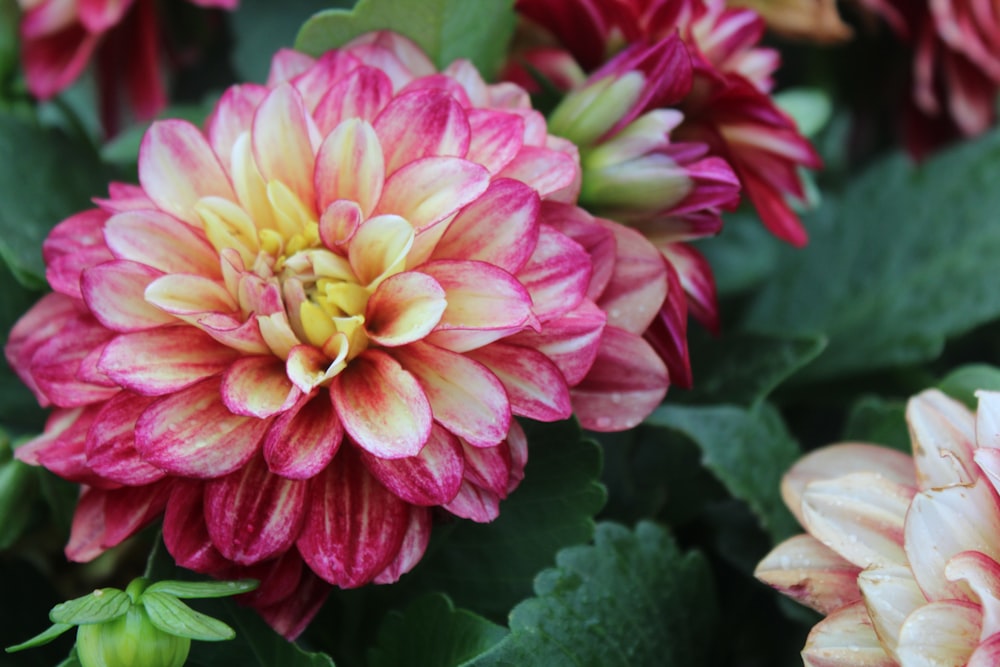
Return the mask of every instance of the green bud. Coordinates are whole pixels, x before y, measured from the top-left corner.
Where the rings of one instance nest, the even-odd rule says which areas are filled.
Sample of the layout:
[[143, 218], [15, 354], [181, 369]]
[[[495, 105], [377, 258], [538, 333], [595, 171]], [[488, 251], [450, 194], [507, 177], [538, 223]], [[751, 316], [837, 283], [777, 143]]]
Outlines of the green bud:
[[143, 605], [131, 605], [127, 613], [109, 622], [79, 626], [77, 633], [77, 654], [82, 667], [180, 667], [186, 661], [192, 640], [162, 631], [151, 622]]
[[639, 97], [646, 83], [645, 78], [640, 72], [633, 71], [617, 76], [610, 75], [568, 94], [550, 116], [548, 123], [550, 133], [568, 139], [578, 146], [583, 147], [591, 145], [626, 115]]

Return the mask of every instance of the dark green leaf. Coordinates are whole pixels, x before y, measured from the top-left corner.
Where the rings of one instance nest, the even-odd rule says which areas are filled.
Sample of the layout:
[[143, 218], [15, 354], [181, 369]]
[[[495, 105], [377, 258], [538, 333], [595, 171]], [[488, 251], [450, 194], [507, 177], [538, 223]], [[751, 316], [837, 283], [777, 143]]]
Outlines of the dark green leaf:
[[334, 667], [333, 659], [322, 653], [307, 652], [275, 633], [254, 611], [238, 605], [231, 600], [223, 599], [200, 600], [196, 604], [201, 611], [225, 622], [236, 631], [236, 638], [230, 642], [220, 643], [192, 643], [188, 665], [204, 667], [217, 667], [221, 665], [237, 665], [244, 667]]
[[938, 388], [956, 399], [961, 401], [971, 408], [975, 408], [978, 402], [974, 392], [981, 389], [985, 390], [1000, 391], [1000, 369], [986, 364], [971, 364], [959, 368], [953, 371], [940, 381]]
[[683, 554], [663, 528], [644, 521], [633, 532], [617, 524], [604, 523], [597, 527], [594, 546], [575, 546], [559, 552], [556, 568], [540, 573], [535, 582], [536, 596], [519, 604], [510, 614], [511, 634], [491, 650], [468, 664], [476, 667], [542, 665], [548, 667], [592, 665], [596, 667], [659, 667], [665, 665], [706, 665], [717, 634], [713, 584], [706, 560], [698, 553]]
[[107, 622], [125, 614], [131, 604], [130, 598], [122, 590], [111, 588], [98, 589], [87, 595], [56, 605], [51, 611], [49, 616], [52, 623], [64, 623], [76, 625], [99, 623]]
[[91, 206], [89, 198], [105, 193], [110, 175], [93, 149], [87, 144], [73, 140], [56, 130], [43, 128], [8, 114], [0, 113], [0, 188], [0, 196], [5, 204], [0, 209], [0, 255], [20, 282], [34, 288], [44, 287], [44, 265], [41, 254], [41, 244], [51, 228], [66, 217]]
[[76, 626], [69, 624], [56, 623], [37, 635], [26, 641], [6, 648], [6, 652], [10, 653], [47, 644], [71, 629]]
[[232, 639], [235, 635], [235, 631], [225, 623], [192, 609], [176, 598], [165, 593], [153, 591], [147, 589], [140, 598], [152, 624], [163, 631], [176, 636], [205, 641], [219, 641]]
[[459, 605], [487, 615], [503, 616], [516, 602], [531, 594], [531, 581], [539, 570], [550, 564], [559, 548], [589, 540], [594, 526], [593, 517], [605, 502], [605, 492], [598, 482], [601, 465], [600, 449], [594, 442], [582, 439], [581, 431], [575, 421], [551, 424], [526, 423], [530, 454], [524, 479], [519, 488], [501, 505], [499, 518], [490, 524], [477, 524], [463, 520], [431, 549], [418, 568], [403, 581], [428, 590], [445, 592]]
[[285, 0], [278, 2], [271, 0], [242, 0], [238, 9], [231, 15], [235, 36], [235, 47], [233, 53], [233, 62], [242, 80], [262, 82], [266, 80], [272, 56], [281, 48], [293, 46], [297, 31], [314, 14], [332, 7], [349, 8], [354, 5], [354, 0]]
[[1000, 251], [1000, 230], [994, 215], [1000, 207], [1000, 190], [994, 186], [1000, 175], [1000, 133], [995, 132], [917, 165], [901, 154], [882, 161], [853, 182], [838, 202], [828, 197], [820, 211], [807, 218], [811, 244], [803, 250], [787, 251], [780, 271], [781, 279], [770, 282], [751, 304], [744, 328], [788, 334], [825, 334], [830, 340], [829, 348], [800, 375], [810, 379], [828, 378], [924, 361], [938, 356], [946, 339], [1000, 316], [1000, 290], [996, 290], [995, 267]]
[[487, 79], [495, 75], [506, 58], [506, 46], [514, 30], [513, 0], [424, 0], [417, 2], [402, 0], [360, 0], [352, 11], [334, 9], [321, 12], [305, 23], [296, 39], [295, 48], [314, 55], [341, 46], [357, 36], [370, 31], [387, 29], [401, 33], [416, 42], [441, 69], [458, 58], [470, 59]]
[[662, 406], [647, 419], [648, 424], [672, 429], [681, 432], [691, 439], [702, 449], [704, 465], [718, 478], [734, 497], [747, 503], [776, 542], [798, 531], [797, 524], [782, 502], [779, 490], [781, 477], [800, 455], [799, 447], [789, 434], [778, 412], [770, 404], [764, 403], [749, 410], [734, 406]]
[[854, 441], [885, 445], [909, 454], [912, 452], [908, 429], [905, 419], [905, 404], [899, 401], [893, 401], [874, 396], [863, 396], [854, 403], [849, 414], [842, 439], [846, 441]]
[[[723, 232], [719, 236], [694, 243], [695, 247], [704, 254], [711, 265], [719, 294], [723, 297], [746, 291], [760, 284], [771, 275], [778, 260], [781, 243], [765, 229], [757, 216], [749, 212], [741, 211], [724, 216], [725, 224]], [[722, 309], [723, 316], [728, 317], [728, 310]]]
[[156, 582], [147, 588], [144, 595], [151, 592], [167, 594], [178, 598], [193, 599], [231, 596], [255, 590], [260, 583], [255, 580], [215, 581], [186, 581], [166, 580]]
[[696, 381], [691, 391], [680, 395], [684, 402], [707, 403], [733, 403], [750, 406], [764, 399], [781, 383], [817, 357], [827, 345], [822, 336], [781, 337], [742, 333], [724, 338], [705, 341], [691, 348], [692, 366]]
[[495, 645], [509, 633], [506, 629], [468, 611], [454, 608], [450, 600], [442, 595], [430, 595], [419, 599], [408, 607], [404, 613], [394, 612], [387, 616], [380, 629], [377, 646], [369, 652], [368, 667], [393, 667], [409, 664], [425, 667], [453, 667], [479, 655]]

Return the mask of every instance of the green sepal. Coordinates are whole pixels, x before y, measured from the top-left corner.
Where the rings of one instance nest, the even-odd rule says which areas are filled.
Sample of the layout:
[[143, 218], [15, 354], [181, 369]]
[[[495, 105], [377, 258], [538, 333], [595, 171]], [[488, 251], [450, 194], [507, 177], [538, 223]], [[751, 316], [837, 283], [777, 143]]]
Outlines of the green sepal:
[[223, 622], [192, 609], [172, 595], [147, 589], [140, 600], [149, 618], [155, 627], [162, 631], [176, 636], [205, 641], [219, 641], [233, 639], [236, 633], [232, 628]]
[[6, 653], [11, 653], [47, 644], [75, 626], [63, 623], [55, 623], [44, 631], [26, 641], [16, 645], [5, 648]]
[[54, 623], [61, 623], [75, 625], [102, 623], [115, 619], [125, 614], [131, 604], [129, 596], [121, 590], [112, 588], [107, 588], [96, 590], [85, 596], [61, 603], [52, 608], [49, 615], [50, 620]]
[[160, 581], [151, 585], [146, 589], [146, 593], [152, 592], [164, 594], [183, 599], [217, 598], [245, 593], [256, 589], [260, 585], [258, 581], [251, 579], [232, 581], [205, 581], [199, 582], [168, 580]]

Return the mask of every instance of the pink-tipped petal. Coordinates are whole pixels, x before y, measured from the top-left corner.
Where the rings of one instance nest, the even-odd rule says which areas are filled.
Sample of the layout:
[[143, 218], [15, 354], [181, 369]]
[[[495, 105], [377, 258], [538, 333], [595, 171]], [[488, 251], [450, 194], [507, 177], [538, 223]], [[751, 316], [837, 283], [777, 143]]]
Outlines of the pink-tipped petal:
[[257, 84], [241, 84], [229, 87], [219, 100], [206, 124], [206, 131], [211, 147], [227, 169], [231, 171], [230, 161], [233, 148], [239, 136], [251, 129], [254, 112], [268, 94], [268, 88]]
[[87, 465], [97, 473], [106, 478], [125, 485], [137, 486], [149, 484], [163, 478], [166, 472], [144, 461], [136, 450], [134, 433], [136, 421], [153, 399], [136, 395], [129, 392], [120, 392], [104, 404], [87, 434], [85, 446]]
[[392, 99], [392, 84], [386, 75], [374, 68], [363, 66], [357, 68], [329, 88], [317, 105], [314, 115], [320, 133], [325, 136], [344, 120], [351, 119], [359, 119], [371, 123]]
[[481, 166], [473, 162], [453, 157], [426, 157], [407, 164], [390, 175], [385, 183], [381, 198], [374, 213], [399, 215], [408, 220], [416, 230], [420, 231], [441, 221], [477, 199], [486, 191], [490, 181], [489, 173]]
[[531, 296], [534, 314], [542, 320], [554, 319], [576, 308], [586, 295], [592, 274], [592, 263], [586, 252], [577, 242], [546, 225], [542, 225], [535, 250], [526, 265], [516, 274]]
[[358, 445], [374, 455], [383, 458], [401, 458], [416, 455], [425, 444], [430, 432], [432, 417], [431, 407], [426, 395], [415, 377], [387, 354], [370, 348], [353, 360], [345, 370], [334, 379], [330, 392], [337, 413], [347, 432]]
[[916, 610], [907, 618], [901, 629], [897, 651], [902, 664], [915, 667], [964, 667], [975, 649], [979, 642], [981, 617], [978, 608], [971, 603], [955, 600], [950, 600], [931, 603]]
[[198, 384], [157, 400], [140, 416], [136, 428], [136, 447], [143, 459], [154, 465], [177, 475], [199, 478], [210, 478], [225, 475], [245, 465], [257, 450], [270, 421], [232, 414], [221, 401], [219, 379], [208, 379]]
[[988, 637], [1000, 632], [1000, 564], [994, 559], [978, 551], [966, 551], [956, 555], [949, 560], [946, 566], [945, 575], [949, 581], [964, 581], [972, 593], [972, 601], [979, 604], [982, 612], [982, 637]]
[[410, 522], [396, 558], [381, 572], [373, 578], [373, 582], [379, 584], [387, 584], [396, 582], [404, 574], [410, 571], [421, 559], [429, 542], [432, 526], [431, 513], [426, 509], [414, 506], [410, 508]]
[[314, 150], [312, 137], [319, 135], [300, 95], [290, 84], [282, 84], [272, 90], [256, 110], [252, 126], [251, 139], [254, 159], [265, 181], [277, 181], [288, 187], [305, 207], [315, 207], [315, 193], [313, 181]]
[[507, 392], [511, 411], [517, 415], [540, 421], [549, 422], [568, 418], [572, 412], [570, 393], [565, 379], [559, 369], [544, 353], [532, 348], [501, 343], [495, 343], [470, 352], [468, 356], [482, 364], [498, 378]]
[[219, 255], [207, 240], [203, 233], [169, 215], [157, 211], [121, 212], [110, 218], [104, 228], [104, 235], [109, 249], [117, 259], [130, 260], [167, 273], [191, 273], [213, 278], [220, 277]]
[[488, 523], [496, 519], [499, 515], [499, 504], [501, 499], [499, 495], [491, 491], [478, 486], [466, 480], [462, 484], [458, 493], [452, 501], [442, 507], [456, 516], [480, 523]]
[[755, 577], [784, 594], [824, 615], [832, 613], [841, 607], [861, 599], [861, 594], [858, 589], [857, 578], [860, 568], [844, 559], [810, 535], [797, 535], [779, 544], [758, 564], [754, 572]]
[[973, 450], [975, 443], [975, 417], [965, 406], [937, 390], [926, 390], [910, 399], [907, 405], [906, 418], [913, 444], [918, 483], [921, 489], [935, 488], [955, 484], [967, 484], [975, 481], [979, 474], [973, 459]]
[[105, 242], [103, 231], [108, 214], [96, 208], [74, 215], [55, 226], [43, 244], [43, 255], [46, 266], [46, 278], [53, 290], [78, 299], [82, 298], [80, 284], [83, 271], [97, 265], [114, 259]]
[[513, 276], [497, 267], [478, 261], [440, 260], [422, 266], [421, 271], [431, 276], [444, 288], [448, 305], [437, 327], [437, 331], [446, 331], [456, 329], [484, 330], [505, 330], [525, 326], [532, 317], [530, 295], [522, 284]]
[[433, 157], [455, 157], [464, 158], [469, 148], [470, 128], [464, 109], [455, 99], [440, 89], [424, 89], [402, 94], [393, 99], [375, 119], [374, 126], [385, 147], [386, 173], [390, 175], [402, 167], [422, 158]]
[[297, 546], [305, 561], [315, 573], [330, 583], [343, 588], [352, 588], [365, 584], [389, 565], [397, 555], [406, 535], [410, 519], [410, 505], [385, 489], [366, 469], [352, 448], [344, 447], [322, 474], [310, 481], [306, 516]]
[[221, 390], [222, 401], [230, 411], [235, 414], [261, 418], [266, 418], [287, 410], [292, 407], [301, 395], [300, 390], [288, 379], [283, 361], [272, 356], [259, 356], [257, 357], [245, 357], [233, 363], [222, 377]]
[[219, 551], [228, 559], [243, 565], [256, 563], [287, 551], [298, 537], [306, 509], [307, 482], [280, 477], [270, 472], [262, 456], [257, 455], [237, 471], [206, 483], [204, 493], [204, 512], [209, 535]]
[[894, 567], [869, 569], [862, 571], [858, 577], [857, 584], [861, 591], [874, 628], [884, 647], [892, 657], [898, 659], [897, 652], [900, 630], [906, 618], [913, 612], [927, 603], [926, 599], [909, 569], [903, 565]]
[[464, 462], [462, 448], [457, 437], [439, 425], [434, 425], [425, 447], [415, 456], [399, 459], [383, 459], [361, 450], [361, 458], [368, 470], [390, 491], [401, 499], [418, 506], [431, 506], [447, 504], [455, 497], [463, 480]]
[[116, 546], [148, 524], [162, 512], [167, 502], [173, 480], [165, 480], [151, 485], [107, 490], [85, 488], [75, 511], [69, 540], [65, 548], [66, 559], [76, 562], [85, 562], [93, 559], [107, 549]]
[[139, 331], [171, 322], [175, 319], [145, 299], [145, 290], [154, 280], [163, 275], [161, 271], [135, 262], [124, 260], [114, 260], [85, 270], [82, 276], [81, 289], [84, 300], [92, 313], [104, 326], [116, 331]]
[[370, 339], [386, 347], [396, 347], [420, 340], [428, 335], [438, 324], [448, 304], [445, 291], [435, 279], [421, 272], [411, 271], [396, 274], [383, 281], [369, 299], [365, 313], [365, 328]]
[[576, 309], [555, 320], [545, 322], [539, 332], [525, 331], [509, 338], [509, 342], [539, 350], [555, 363], [563, 375], [568, 385], [572, 387], [582, 381], [593, 365], [598, 353], [606, 320], [606, 314], [590, 301], [586, 299]]
[[352, 118], [341, 123], [323, 140], [316, 158], [315, 187], [318, 208], [325, 211], [330, 204], [338, 200], [349, 200], [357, 203], [364, 217], [370, 216], [381, 197], [386, 174], [386, 167], [382, 154], [382, 147], [378, 136], [370, 124], [362, 120]]
[[343, 438], [343, 428], [332, 406], [324, 395], [302, 400], [299, 405], [285, 412], [274, 420], [264, 439], [263, 453], [269, 469], [276, 474], [293, 479], [307, 479], [316, 475], [334, 458]]
[[106, 382], [94, 383], [87, 380], [82, 372], [93, 358], [90, 353], [103, 347], [114, 334], [88, 317], [82, 316], [62, 323], [62, 328], [34, 351], [30, 361], [31, 374], [39, 390], [54, 404], [61, 407], [74, 407], [105, 400], [116, 394], [117, 388]]
[[898, 667], [897, 663], [886, 653], [880, 644], [864, 605], [860, 601], [834, 612], [812, 628], [801, 655], [805, 667]]

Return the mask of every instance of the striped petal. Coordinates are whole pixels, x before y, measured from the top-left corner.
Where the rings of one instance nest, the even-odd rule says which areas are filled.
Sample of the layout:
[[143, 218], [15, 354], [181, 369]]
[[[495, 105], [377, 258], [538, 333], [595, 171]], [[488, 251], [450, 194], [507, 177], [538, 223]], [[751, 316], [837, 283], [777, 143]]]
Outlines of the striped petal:
[[213, 278], [220, 277], [219, 259], [218, 254], [202, 233], [170, 216], [157, 211], [122, 212], [110, 218], [104, 228], [104, 236], [108, 247], [116, 258], [133, 261], [167, 273], [191, 273]]
[[314, 572], [328, 582], [342, 588], [353, 588], [367, 583], [393, 562], [403, 543], [410, 521], [410, 505], [385, 489], [366, 469], [352, 448], [346, 447], [339, 452], [332, 464], [310, 482], [306, 516], [297, 546], [303, 558]]
[[314, 116], [320, 133], [324, 136], [328, 134], [343, 121], [349, 119], [358, 119], [371, 123], [392, 99], [392, 84], [386, 75], [374, 68], [362, 66], [356, 68], [349, 74], [337, 81], [323, 96], [315, 109]]
[[145, 290], [154, 280], [163, 275], [161, 271], [135, 262], [124, 260], [115, 260], [84, 270], [81, 282], [81, 291], [88, 308], [101, 323], [110, 329], [123, 332], [144, 330], [174, 321], [170, 314], [164, 312], [145, 299]]
[[137, 486], [149, 484], [163, 478], [166, 473], [142, 459], [135, 447], [135, 426], [139, 417], [153, 399], [135, 395], [129, 392], [120, 392], [104, 404], [87, 433], [85, 448], [87, 465], [103, 477], [125, 485]]
[[402, 167], [422, 158], [433, 157], [465, 157], [469, 147], [470, 137], [470, 128], [464, 109], [453, 97], [438, 89], [425, 89], [399, 95], [388, 104], [375, 120], [374, 126], [385, 147], [386, 173], [391, 175]]
[[567, 384], [571, 387], [581, 382], [593, 365], [599, 350], [605, 325], [606, 314], [590, 301], [586, 299], [576, 309], [555, 320], [545, 322], [539, 332], [524, 331], [507, 339], [508, 342], [539, 350], [555, 363], [563, 375]]
[[145, 299], [161, 311], [182, 318], [209, 313], [231, 313], [237, 310], [237, 302], [220, 282], [200, 276], [188, 274], [168, 274], [150, 282], [144, 293]]
[[92, 319], [84, 316], [64, 322], [62, 328], [45, 343], [35, 350], [30, 361], [31, 374], [40, 391], [54, 404], [61, 407], [74, 407], [101, 401], [113, 396], [117, 388], [91, 382], [83, 378], [81, 372], [92, 352], [104, 346], [113, 334]]
[[372, 454], [384, 458], [402, 458], [417, 454], [425, 444], [431, 429], [432, 411], [426, 395], [414, 376], [384, 352], [370, 349], [353, 360], [343, 372], [335, 378], [330, 390], [337, 413], [347, 432], [358, 445]]
[[285, 412], [275, 419], [265, 436], [263, 451], [269, 469], [276, 474], [293, 479], [307, 479], [316, 475], [329, 464], [340, 447], [343, 437], [343, 427], [327, 397], [322, 395], [309, 399], [302, 399], [299, 405]]
[[219, 100], [206, 124], [206, 131], [211, 147], [228, 171], [232, 171], [230, 160], [234, 146], [241, 135], [251, 129], [254, 112], [268, 94], [268, 88], [257, 84], [241, 84], [229, 87]]
[[393, 560], [384, 570], [374, 577], [373, 583], [380, 584], [394, 583], [404, 574], [409, 571], [419, 562], [426, 550], [431, 535], [432, 519], [430, 511], [424, 508], [415, 506], [410, 508], [410, 522], [402, 543], [396, 556]]
[[136, 426], [136, 446], [143, 459], [156, 466], [178, 475], [199, 478], [214, 478], [233, 472], [248, 462], [258, 448], [261, 439], [269, 425], [269, 421], [232, 414], [221, 401], [219, 379], [209, 379], [193, 386], [157, 400], [140, 417]]
[[76, 298], [82, 298], [80, 284], [83, 271], [97, 265], [114, 259], [105, 242], [103, 232], [104, 224], [108, 217], [107, 212], [97, 209], [92, 209], [70, 217], [55, 226], [45, 240], [42, 249], [46, 267], [46, 280], [54, 291]]
[[445, 291], [435, 279], [421, 272], [411, 271], [396, 274], [383, 281], [369, 299], [365, 313], [365, 329], [370, 339], [383, 346], [396, 347], [417, 341], [427, 336], [438, 324], [448, 305]]
[[407, 219], [418, 232], [441, 221], [474, 201], [485, 192], [490, 182], [489, 173], [481, 166], [473, 162], [453, 157], [426, 157], [410, 163], [391, 174], [386, 181], [381, 198], [374, 214], [395, 214]]
[[857, 584], [864, 597], [864, 601], [876, 633], [885, 649], [893, 658], [898, 660], [897, 651], [901, 627], [908, 615], [928, 603], [908, 567], [891, 567], [863, 570], [858, 578]]
[[461, 446], [456, 436], [440, 426], [435, 425], [425, 446], [417, 455], [400, 459], [383, 459], [361, 450], [361, 458], [368, 470], [390, 491], [401, 499], [418, 506], [444, 505], [455, 497], [463, 480], [464, 460]]
[[270, 417], [291, 408], [301, 395], [300, 390], [292, 384], [285, 371], [285, 365], [281, 360], [271, 356], [244, 357], [231, 365], [222, 378], [221, 389], [222, 401], [233, 414], [262, 418]]
[[76, 562], [88, 562], [108, 549], [116, 546], [148, 524], [162, 512], [169, 496], [172, 480], [165, 480], [152, 485], [106, 490], [84, 488], [74, 514], [69, 540], [65, 548], [66, 559]]
[[469, 357], [484, 365], [499, 379], [506, 391], [510, 404], [510, 410], [517, 415], [545, 422], [557, 421], [568, 418], [572, 412], [570, 393], [565, 379], [557, 366], [544, 353], [531, 348], [501, 343], [495, 343], [467, 353]]
[[543, 224], [534, 253], [526, 264], [517, 274], [518, 278], [531, 295], [534, 314], [542, 320], [554, 319], [576, 308], [585, 297], [592, 274], [592, 264], [590, 258], [582, 247], [567, 236]]
[[906, 411], [906, 419], [910, 432], [917, 472], [917, 479], [921, 489], [936, 488], [954, 484], [967, 484], [973, 482], [980, 476], [973, 460], [973, 451], [975, 444], [975, 418], [968, 408], [937, 390], [927, 390], [909, 400]]
[[289, 188], [302, 205], [311, 208], [316, 206], [313, 178], [314, 154], [313, 137], [318, 138], [318, 132], [312, 119], [305, 107], [300, 94], [290, 84], [282, 84], [272, 90], [258, 108], [254, 116], [251, 134], [253, 157], [265, 182], [277, 181]]
[[208, 532], [217, 549], [228, 559], [243, 565], [256, 563], [287, 551], [298, 537], [305, 514], [306, 482], [286, 478], [270, 472], [262, 456], [257, 455], [237, 471], [206, 483], [204, 493], [204, 510]]
[[471, 134], [471, 138], [466, 158], [483, 165], [493, 174], [499, 173], [515, 158], [523, 146], [525, 127], [524, 119], [515, 114], [485, 109], [471, 109], [467, 111]]
[[348, 119], [338, 125], [324, 140], [316, 157], [315, 177], [315, 188], [319, 210], [325, 210], [332, 202], [343, 199], [357, 202], [365, 219], [370, 215], [381, 197], [386, 174], [386, 168], [378, 135], [369, 123], [359, 119]]
[[164, 542], [169, 552], [179, 566], [199, 572], [220, 572], [231, 565], [218, 551], [209, 536], [204, 513], [204, 484], [200, 482], [182, 480], [175, 484], [168, 501], [164, 514], [162, 531]]

